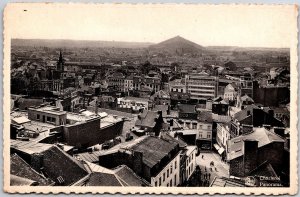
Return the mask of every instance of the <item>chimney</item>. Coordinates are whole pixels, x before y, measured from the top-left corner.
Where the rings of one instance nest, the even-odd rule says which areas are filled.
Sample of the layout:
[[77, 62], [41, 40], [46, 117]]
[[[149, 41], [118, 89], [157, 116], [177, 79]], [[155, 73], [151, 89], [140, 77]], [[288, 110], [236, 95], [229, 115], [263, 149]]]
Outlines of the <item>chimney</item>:
[[257, 166], [257, 161], [258, 145], [258, 141], [254, 140], [245, 140], [244, 143], [244, 153], [243, 158], [244, 172], [243, 176], [248, 176], [250, 172], [256, 168]]
[[96, 98], [95, 107], [95, 114], [98, 115], [98, 97]]
[[135, 172], [140, 176], [142, 175], [143, 171], [143, 154], [142, 152], [134, 151], [133, 152], [133, 168], [134, 172]]
[[168, 115], [170, 115], [170, 105], [168, 105], [167, 114]]
[[274, 133], [275, 133], [280, 136], [283, 137], [284, 137], [285, 133], [285, 128], [283, 127], [274, 127]]

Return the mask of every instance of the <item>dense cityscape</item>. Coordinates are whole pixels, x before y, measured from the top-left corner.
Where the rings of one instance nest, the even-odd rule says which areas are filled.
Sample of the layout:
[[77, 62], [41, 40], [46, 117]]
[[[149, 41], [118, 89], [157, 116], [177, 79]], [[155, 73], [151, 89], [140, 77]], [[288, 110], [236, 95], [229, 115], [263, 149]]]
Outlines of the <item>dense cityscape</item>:
[[178, 36], [156, 44], [152, 43], [135, 43], [100, 41], [44, 40], [33, 40], [11, 39], [11, 68], [10, 182], [11, 186], [106, 186], [195, 187], [290, 187], [290, 49], [251, 48], [216, 46], [205, 47]]

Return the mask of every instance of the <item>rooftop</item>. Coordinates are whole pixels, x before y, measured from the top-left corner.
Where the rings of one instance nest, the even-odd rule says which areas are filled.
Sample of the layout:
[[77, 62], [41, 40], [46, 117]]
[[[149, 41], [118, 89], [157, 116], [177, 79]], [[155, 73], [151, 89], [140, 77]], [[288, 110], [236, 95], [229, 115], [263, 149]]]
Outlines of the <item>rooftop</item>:
[[247, 140], [254, 140], [258, 141], [258, 148], [262, 147], [268, 144], [275, 142], [279, 142], [283, 143], [285, 142], [283, 138], [276, 134], [270, 131], [263, 127], [261, 128], [254, 128], [252, 133], [247, 134], [236, 137], [232, 139], [228, 140], [228, 152], [227, 159], [230, 160], [234, 159], [243, 155], [244, 153], [244, 141]]
[[196, 113], [196, 105], [183, 104], [179, 104], [178, 107], [178, 109], [180, 113]]
[[28, 109], [31, 110], [40, 112], [44, 112], [57, 115], [62, 115], [67, 113], [66, 111], [62, 111], [57, 107], [48, 105], [46, 106], [41, 105], [43, 106], [31, 107]]
[[244, 184], [240, 181], [227, 178], [223, 177], [215, 177], [213, 181], [211, 182], [210, 187], [245, 187], [245, 184]]
[[[157, 164], [159, 162], [173, 150], [179, 145], [177, 141], [171, 140], [158, 138], [158, 137], [149, 136], [143, 140], [132, 147], [133, 150], [138, 152], [142, 152], [143, 154], [143, 163], [150, 167], [150, 168]], [[148, 148], [151, 147], [151, 149]]]
[[155, 126], [156, 124], [156, 119], [158, 119], [160, 115], [158, 111], [152, 111], [144, 110], [143, 113], [142, 113], [139, 115], [137, 120], [135, 124], [137, 126], [151, 127], [151, 128]]
[[[46, 185], [50, 185], [54, 183], [52, 180], [48, 179], [39, 173], [37, 172], [27, 163], [20, 157], [16, 154], [15, 154], [11, 156], [10, 161], [10, 170], [11, 176], [17, 176], [22, 178], [29, 179], [33, 181], [35, 181], [41, 186]], [[20, 179], [16, 177], [14, 180], [20, 180]]]

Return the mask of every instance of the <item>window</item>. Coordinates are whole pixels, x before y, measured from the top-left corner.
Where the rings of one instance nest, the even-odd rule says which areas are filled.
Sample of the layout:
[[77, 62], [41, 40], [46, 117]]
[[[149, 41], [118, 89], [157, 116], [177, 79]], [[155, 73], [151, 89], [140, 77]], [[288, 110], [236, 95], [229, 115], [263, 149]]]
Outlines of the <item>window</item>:
[[161, 186], [161, 176], [159, 179], [159, 186]]
[[56, 118], [52, 118], [51, 121], [52, 122], [56, 122]]
[[165, 172], [163, 175], [163, 181], [165, 181]]
[[172, 187], [172, 178], [170, 181], [170, 187]]
[[174, 178], [174, 186], [176, 186], [176, 179], [177, 177], [175, 173]]
[[47, 122], [50, 122], [51, 121], [51, 117], [47, 117]]
[[155, 186], [157, 186], [157, 181], [155, 181]]
[[173, 166], [171, 164], [170, 170], [170, 174], [172, 174], [173, 168]]
[[167, 179], [169, 176], [169, 168], [167, 171]]
[[175, 170], [177, 167], [177, 161], [175, 161]]
[[207, 138], [211, 138], [211, 135], [209, 134], [207, 134]]
[[41, 115], [37, 114], [37, 120], [40, 120], [40, 116]]

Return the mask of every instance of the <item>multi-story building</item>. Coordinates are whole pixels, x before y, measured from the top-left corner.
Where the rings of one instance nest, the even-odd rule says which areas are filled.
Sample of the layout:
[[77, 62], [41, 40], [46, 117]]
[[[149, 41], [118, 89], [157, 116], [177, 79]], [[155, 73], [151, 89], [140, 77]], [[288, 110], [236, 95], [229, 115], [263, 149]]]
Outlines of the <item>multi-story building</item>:
[[156, 92], [160, 90], [161, 88], [161, 79], [158, 77], [140, 76], [134, 76], [133, 79], [133, 86], [134, 90], [141, 90], [142, 87], [150, 88], [152, 91]]
[[175, 79], [174, 81], [170, 81], [169, 84], [169, 88], [170, 92], [175, 92], [186, 93], [187, 91], [185, 79], [186, 81], [185, 77], [184, 79]]
[[117, 90], [120, 91], [124, 92], [124, 90], [125, 84], [124, 86], [125, 78], [125, 77], [122, 73], [116, 72], [111, 75], [107, 77], [108, 86], [112, 87]]
[[204, 72], [200, 72], [202, 73], [194, 73], [186, 75], [187, 92], [190, 93], [191, 97], [191, 99], [200, 100], [207, 100], [207, 99], [216, 97], [217, 89], [217, 78], [208, 74]]
[[126, 77], [124, 80], [124, 92], [130, 92], [128, 91], [133, 90], [133, 76], [128, 76], [130, 77]]
[[285, 162], [283, 158], [284, 156], [284, 139], [280, 136], [265, 128], [261, 127], [262, 128], [254, 128], [253, 131], [245, 135], [242, 135], [228, 140], [227, 159], [228, 160], [230, 169], [229, 168], [230, 175], [240, 177], [244, 177], [249, 176], [250, 173], [258, 167], [266, 162], [270, 163], [276, 172], [282, 172], [283, 164]]
[[137, 112], [144, 110], [148, 110], [149, 108], [149, 99], [145, 98], [133, 97], [123, 97], [121, 98], [117, 98], [117, 106], [120, 110], [121, 109], [127, 110], [126, 109], [130, 111]]
[[99, 165], [109, 168], [114, 168], [120, 165], [126, 165], [134, 171], [138, 175], [143, 178], [147, 181], [153, 186], [159, 187], [161, 186], [170, 187], [179, 185], [180, 171], [180, 152], [179, 143], [174, 140], [163, 139], [158, 137], [148, 136], [143, 136], [130, 143], [125, 143], [118, 146], [114, 147], [107, 151], [102, 151], [99, 157]]

